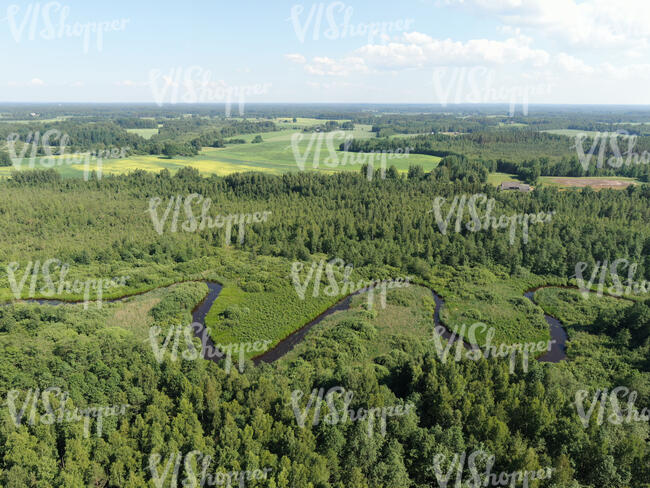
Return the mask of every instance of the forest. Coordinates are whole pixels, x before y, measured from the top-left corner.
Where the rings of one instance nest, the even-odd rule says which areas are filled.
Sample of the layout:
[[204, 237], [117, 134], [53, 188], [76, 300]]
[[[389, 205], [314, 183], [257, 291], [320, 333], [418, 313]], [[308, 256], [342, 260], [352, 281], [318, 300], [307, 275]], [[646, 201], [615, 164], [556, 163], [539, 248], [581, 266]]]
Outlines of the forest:
[[[0, 134], [29, 145], [32, 135], [57, 129], [77, 152], [128, 145], [133, 153], [193, 157], [206, 149], [264, 144], [280, 131], [354, 133], [344, 150], [367, 152], [412, 147], [413, 153], [440, 157], [435, 167], [410, 164], [405, 171], [364, 167], [341, 172], [289, 171], [279, 174], [251, 171], [206, 175], [191, 163], [180, 169], [69, 177], [55, 169], [13, 170], [0, 180], [0, 388], [3, 401], [0, 429], [0, 487], [132, 487], [208, 486], [218, 473], [265, 472], [265, 479], [247, 478], [243, 486], [282, 488], [422, 488], [440, 485], [433, 460], [443, 459], [441, 470], [454, 473], [453, 455], [481, 451], [494, 456], [491, 473], [547, 470], [550, 476], [528, 483], [537, 488], [650, 488], [650, 425], [641, 415], [650, 405], [650, 294], [596, 295], [597, 281], [585, 300], [575, 279], [578, 262], [590, 270], [621, 258], [635, 264], [636, 280], [650, 280], [650, 186], [644, 165], [583, 169], [571, 137], [541, 130], [611, 131], [618, 123], [650, 120], [630, 109], [553, 110], [524, 120], [528, 128], [502, 124], [503, 107], [427, 111], [427, 106], [383, 107], [326, 104], [314, 106], [268, 104], [248, 107], [246, 117], [226, 119], [212, 106], [172, 106], [0, 106]], [[478, 321], [494, 328], [494, 339], [503, 345], [551, 339], [548, 317], [556, 319], [567, 334], [565, 358], [555, 363], [532, 358], [526, 367], [496, 357], [442, 361], [432, 338], [438, 324], [453, 332]], [[441, 232], [433, 210], [437, 196], [448, 202], [474, 194], [494, 201], [494, 215], [550, 214], [553, 219], [529, 227], [526, 242], [492, 226], [476, 232], [468, 212], [459, 217], [458, 232]], [[186, 353], [202, 347], [198, 338], [170, 340], [177, 326], [190, 326], [213, 283], [220, 289], [202, 319], [215, 345], [266, 342], [274, 349], [315, 320], [314, 326], [273, 362], [259, 361], [250, 350], [232, 365]], [[412, 276], [409, 287], [392, 289], [371, 307], [363, 289], [336, 289], [329, 295], [316, 291], [332, 285], [325, 272], [306, 284], [301, 300], [290, 273], [335, 259], [349, 267], [353, 284]], [[346, 405], [345, 396], [315, 399], [323, 422], [300, 426], [292, 402], [296, 391], [304, 392], [301, 409], [318, 389], [352, 392], [349, 409], [407, 407], [408, 414], [388, 418], [383, 432], [367, 419], [345, 422], [332, 420]], [[126, 276], [123, 286], [106, 288], [100, 308], [96, 289], [87, 308], [81, 290], [49, 294], [44, 275], [23, 273], [29, 264], [55, 258], [66, 267], [68, 281]], [[269, 218], [248, 221], [242, 240], [236, 226], [192, 226], [186, 209], [179, 205], [178, 230], [158, 232], [150, 210], [154, 198], [160, 220], [169, 201], [169, 221], [175, 219], [173, 202], [185, 202], [195, 194], [194, 216], [201, 216], [201, 202], [210, 200], [210, 217], [262, 213]], [[539, 183], [544, 176], [627, 176], [639, 180], [623, 189], [559, 188]], [[56, 421], [40, 396], [48, 388], [66, 392], [65, 402], [50, 394], [53, 411], [129, 405], [122, 412], [99, 419]], [[490, 179], [501, 172], [537, 185], [531, 192], [502, 191]], [[620, 407], [642, 421], [617, 421], [614, 390], [635, 392], [633, 405], [620, 396]], [[645, 149], [644, 128], [637, 125], [637, 152]], [[458, 486], [472, 486], [472, 475], [465, 471]], [[0, 150], [0, 162], [12, 163], [6, 146]], [[133, 130], [158, 130], [147, 139]], [[583, 140], [586, 153], [595, 139]]]

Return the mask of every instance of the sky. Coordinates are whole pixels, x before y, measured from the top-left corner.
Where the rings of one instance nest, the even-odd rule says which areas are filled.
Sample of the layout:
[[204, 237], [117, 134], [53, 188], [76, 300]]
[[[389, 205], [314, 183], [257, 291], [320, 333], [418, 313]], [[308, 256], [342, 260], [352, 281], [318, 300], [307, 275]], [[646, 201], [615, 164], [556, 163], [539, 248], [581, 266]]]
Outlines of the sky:
[[4, 69], [0, 71], [0, 102], [143, 102], [147, 103], [302, 102], [430, 103], [443, 105], [459, 103], [650, 104], [650, 2], [643, 0], [468, 0], [335, 1], [331, 2], [186, 0], [182, 1], [113, 0], [109, 2], [64, 1], [56, 2], [0, 2], [0, 39]]

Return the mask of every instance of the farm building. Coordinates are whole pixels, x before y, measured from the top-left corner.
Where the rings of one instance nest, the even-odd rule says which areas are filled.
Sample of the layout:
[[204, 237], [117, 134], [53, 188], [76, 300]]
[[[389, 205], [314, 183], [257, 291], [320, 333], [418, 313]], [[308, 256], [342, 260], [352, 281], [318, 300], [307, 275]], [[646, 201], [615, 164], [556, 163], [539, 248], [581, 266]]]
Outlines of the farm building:
[[523, 192], [529, 192], [533, 189], [530, 185], [522, 183], [514, 182], [502, 182], [499, 189], [502, 190], [517, 190]]

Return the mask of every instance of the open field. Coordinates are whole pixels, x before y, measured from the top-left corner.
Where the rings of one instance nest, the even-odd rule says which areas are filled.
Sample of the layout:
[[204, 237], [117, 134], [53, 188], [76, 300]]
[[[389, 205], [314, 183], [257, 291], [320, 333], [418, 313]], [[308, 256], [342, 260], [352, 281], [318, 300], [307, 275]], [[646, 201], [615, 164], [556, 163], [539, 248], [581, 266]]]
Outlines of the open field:
[[[547, 186], [551, 186], [564, 189], [571, 188], [583, 188], [587, 186], [591, 187], [597, 190], [605, 188], [616, 189], [624, 189], [631, 185], [637, 185], [642, 183], [633, 178], [612, 176], [600, 177], [559, 177], [541, 176], [536, 187]], [[497, 186], [504, 182], [520, 182], [515, 175], [497, 172], [488, 174], [488, 183]]]
[[504, 182], [521, 182], [514, 175], [505, 173], [496, 172], [494, 173], [489, 173], [487, 183], [497, 186]]
[[[230, 144], [223, 148], [203, 148], [199, 155], [194, 157], [176, 157], [170, 158], [157, 155], [135, 155], [122, 159], [105, 159], [101, 161], [101, 169], [104, 174], [120, 174], [139, 169], [157, 172], [164, 169], [174, 172], [187, 165], [196, 168], [204, 175], [216, 174], [225, 175], [237, 172], [259, 171], [277, 174], [305, 169], [332, 173], [340, 171], [359, 171], [363, 164], [371, 159], [371, 155], [363, 153], [346, 153], [337, 149], [344, 139], [340, 132], [332, 136], [322, 133], [305, 133], [290, 129], [261, 134], [264, 142], [255, 144], [250, 143], [256, 134], [239, 135], [235, 138], [245, 139], [247, 144]], [[387, 157], [386, 167], [393, 165], [401, 172], [407, 171], [410, 165], [422, 165], [425, 171], [429, 171], [437, 166], [440, 158], [433, 156], [414, 154], [408, 154], [398, 158]], [[55, 165], [63, 177], [80, 177], [84, 173], [84, 162], [72, 165]], [[373, 136], [368, 125], [359, 125], [352, 131], [345, 131], [345, 135], [349, 134], [356, 138], [367, 138]], [[6, 167], [0, 169], [0, 176], [8, 176], [14, 168]], [[96, 158], [90, 158], [90, 169], [98, 170], [99, 166]], [[334, 150], [338, 164], [329, 162], [330, 150]], [[291, 139], [297, 137], [293, 134], [298, 134], [299, 141], [294, 150]], [[375, 169], [381, 164], [379, 156], [375, 154], [374, 159]], [[29, 162], [24, 162], [23, 169], [29, 169]], [[37, 159], [33, 167], [42, 167]], [[138, 130], [154, 131], [157, 129], [134, 129]], [[61, 161], [55, 156], [54, 161]]]
[[547, 130], [543, 130], [540, 132], [544, 132], [557, 135], [562, 135], [570, 137], [576, 136], [580, 134], [591, 135], [596, 135], [601, 133], [598, 131], [591, 131], [576, 129], [549, 129]]
[[[283, 128], [296, 126], [301, 127], [306, 127], [324, 124], [329, 120], [333, 120], [339, 122], [339, 123], [349, 121], [349, 119], [322, 119], [307, 117], [296, 117], [296, 122], [293, 122], [293, 117], [276, 117], [272, 121]], [[258, 119], [261, 120], [268, 120], [266, 119]]]
[[[166, 168], [173, 173], [185, 166], [190, 166], [197, 169], [204, 175], [216, 174], [221, 176], [237, 172], [258, 171], [275, 174], [300, 170], [290, 148], [276, 147], [277, 151], [265, 157], [254, 148], [233, 146], [224, 149], [206, 148], [197, 156], [192, 158], [184, 157], [169, 158], [153, 155], [136, 155], [121, 159], [102, 160], [101, 165], [102, 174], [122, 174], [139, 169], [156, 172]], [[357, 162], [353, 164], [340, 165], [336, 167], [325, 166], [324, 162], [328, 155], [327, 152], [320, 154], [318, 167], [314, 168], [313, 156], [305, 161], [304, 169], [333, 173], [340, 171], [359, 171], [364, 161], [369, 161], [370, 154], [362, 153], [349, 153], [350, 159]], [[387, 167], [394, 165], [401, 172], [407, 172], [409, 165], [422, 165], [427, 172], [437, 166], [440, 158], [433, 156], [411, 154], [404, 159], [387, 159]], [[84, 172], [84, 162], [71, 165], [57, 165], [56, 169], [65, 177], [82, 177]], [[0, 176], [9, 176], [15, 167], [1, 167]], [[95, 158], [90, 159], [90, 170], [98, 170], [99, 166]], [[342, 164], [345, 153], [337, 150], [336, 154]], [[33, 168], [45, 168], [36, 162]], [[30, 169], [29, 163], [25, 163], [22, 169]], [[378, 158], [375, 158], [375, 168], [379, 167]]]
[[562, 188], [584, 187], [589, 186], [595, 189], [602, 189], [606, 188], [615, 189], [624, 189], [631, 185], [640, 184], [635, 178], [617, 177], [541, 177], [540, 180], [541, 184], [550, 186], [554, 186]]
[[30, 119], [14, 120], [7, 118], [0, 117], [0, 123], [5, 122], [5, 123], [20, 124], [25, 124], [37, 122], [40, 123], [48, 123], [59, 122], [64, 121], [70, 118], [70, 116], [58, 116], [60, 117], [42, 119], [37, 117]]
[[499, 122], [498, 126], [501, 128], [519, 127], [519, 128], [528, 126], [528, 124], [516, 122], [511, 122], [507, 123], [503, 122]]
[[[574, 137], [581, 134], [588, 136], [592, 136], [604, 133], [600, 131], [593, 131], [577, 129], [549, 129], [547, 130], [542, 130], [541, 132], [551, 133], [549, 134], [563, 135], [569, 137]], [[627, 136], [621, 133], [621, 137], [627, 137]]]
[[158, 134], [159, 130], [156, 128], [138, 128], [134, 129], [126, 129], [127, 132], [136, 134], [146, 139], [149, 139], [154, 135]]

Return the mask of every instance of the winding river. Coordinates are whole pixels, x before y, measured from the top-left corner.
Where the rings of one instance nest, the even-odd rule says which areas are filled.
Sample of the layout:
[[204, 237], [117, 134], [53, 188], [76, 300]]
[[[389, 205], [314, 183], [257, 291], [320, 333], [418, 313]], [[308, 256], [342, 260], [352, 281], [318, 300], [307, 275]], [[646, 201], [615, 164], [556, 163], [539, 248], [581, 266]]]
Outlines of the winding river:
[[[558, 319], [544, 313], [544, 317], [550, 328], [551, 339], [555, 341], [549, 351], [537, 358], [539, 361], [556, 363], [562, 360], [566, 359], [566, 344], [568, 337], [566, 330], [562, 326], [561, 322]], [[528, 290], [523, 295], [534, 303], [534, 295], [537, 290], [543, 288], [548, 288], [554, 286], [548, 286], [544, 287], [539, 287]]]
[[[274, 348], [252, 359], [256, 364], [262, 361], [270, 363], [282, 357], [303, 340], [309, 330], [334, 312], [349, 309], [352, 296], [365, 292], [367, 290], [360, 290], [344, 298], [280, 342]], [[568, 337], [559, 320], [547, 314], [543, 314], [548, 325], [549, 323], [551, 338], [555, 340], [548, 352], [537, 358], [539, 361], [556, 363], [566, 359], [566, 342]], [[434, 325], [444, 327], [442, 337], [449, 341], [462, 340], [454, 334], [441, 322], [440, 314], [445, 302], [436, 292], [430, 289], [435, 302]], [[536, 290], [555, 286], [549, 285], [529, 290], [523, 294], [535, 304], [533, 297]], [[463, 341], [465, 348], [472, 348], [473, 346], [465, 341]]]
[[[365, 292], [367, 289], [361, 289], [345, 297], [278, 343], [275, 347], [253, 358], [255, 364], [262, 362], [271, 363], [283, 357], [305, 338], [310, 329], [335, 312], [349, 309], [352, 297]], [[218, 350], [210, 337], [205, 322], [205, 317], [222, 290], [222, 285], [212, 281], [203, 281], [208, 287], [208, 293], [195, 307], [192, 311], [193, 331], [195, 336], [201, 340], [203, 355], [205, 359], [217, 362], [225, 356]], [[555, 340], [550, 351], [537, 358], [539, 361], [556, 363], [566, 358], [566, 348], [567, 334], [559, 320], [545, 313], [545, 319], [549, 326], [551, 338]], [[453, 335], [440, 320], [440, 313], [446, 302], [435, 291], [431, 290], [435, 303], [434, 322], [435, 326], [442, 326], [446, 332], [440, 334], [447, 340], [460, 340]], [[83, 303], [80, 301], [64, 301], [56, 299], [23, 299], [1, 305], [7, 305], [14, 303], [33, 303], [54, 305]], [[122, 301], [155, 290], [153, 289], [103, 301], [110, 303]], [[525, 292], [524, 296], [534, 302], [534, 294], [538, 289], [558, 287], [552, 284], [531, 289]], [[464, 341], [465, 347], [473, 347]]]

